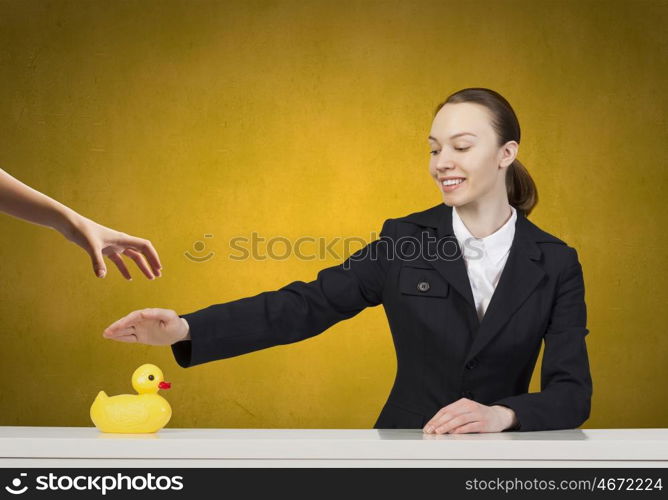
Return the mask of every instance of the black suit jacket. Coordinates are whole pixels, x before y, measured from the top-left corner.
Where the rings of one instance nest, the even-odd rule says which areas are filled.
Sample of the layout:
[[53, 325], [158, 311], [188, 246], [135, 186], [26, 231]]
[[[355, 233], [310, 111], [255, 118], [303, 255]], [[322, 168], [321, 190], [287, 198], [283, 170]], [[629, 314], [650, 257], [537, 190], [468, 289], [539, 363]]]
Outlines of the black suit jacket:
[[[592, 387], [585, 337], [587, 333], [583, 275], [576, 250], [533, 224], [518, 209], [515, 233], [506, 264], [482, 321], [478, 319], [465, 263], [452, 229], [452, 207], [442, 203], [423, 211], [385, 221], [379, 237], [338, 265], [322, 269], [312, 282], [295, 281], [280, 288], [182, 315], [190, 325], [191, 340], [172, 344], [173, 355], [182, 368], [310, 338], [324, 331], [336, 323], [354, 316], [365, 308], [383, 304], [398, 357], [395, 383], [373, 428], [422, 428], [439, 409], [463, 397], [488, 405], [502, 405], [514, 409], [520, 425], [512, 430], [527, 431], [576, 428], [589, 418]], [[545, 345], [541, 370], [541, 392], [527, 393], [542, 341]]]

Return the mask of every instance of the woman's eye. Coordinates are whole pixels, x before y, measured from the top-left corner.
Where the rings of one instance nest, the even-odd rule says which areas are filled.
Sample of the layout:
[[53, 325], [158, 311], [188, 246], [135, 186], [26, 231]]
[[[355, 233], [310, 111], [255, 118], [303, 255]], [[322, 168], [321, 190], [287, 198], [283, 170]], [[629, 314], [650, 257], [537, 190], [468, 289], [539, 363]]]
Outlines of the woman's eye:
[[[454, 149], [457, 151], [465, 151], [469, 149], [470, 149], [470, 147], [458, 148], [455, 147]], [[429, 153], [433, 156], [435, 156], [438, 152], [438, 150], [433, 150]]]

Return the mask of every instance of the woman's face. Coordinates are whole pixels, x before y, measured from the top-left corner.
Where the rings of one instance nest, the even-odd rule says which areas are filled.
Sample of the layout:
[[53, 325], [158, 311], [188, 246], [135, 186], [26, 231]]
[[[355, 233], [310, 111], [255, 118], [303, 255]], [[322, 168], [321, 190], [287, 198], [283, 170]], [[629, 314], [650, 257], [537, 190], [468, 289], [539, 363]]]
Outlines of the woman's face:
[[[434, 118], [429, 136], [430, 156], [429, 170], [447, 205], [459, 207], [470, 203], [488, 199], [490, 200], [507, 199], [505, 183], [506, 169], [516, 157], [518, 145], [516, 141], [510, 141], [500, 147], [497, 144], [497, 136], [491, 124], [491, 116], [484, 106], [473, 103], [450, 103], [443, 106]], [[446, 178], [453, 178], [459, 184], [445, 185], [441, 181]]]

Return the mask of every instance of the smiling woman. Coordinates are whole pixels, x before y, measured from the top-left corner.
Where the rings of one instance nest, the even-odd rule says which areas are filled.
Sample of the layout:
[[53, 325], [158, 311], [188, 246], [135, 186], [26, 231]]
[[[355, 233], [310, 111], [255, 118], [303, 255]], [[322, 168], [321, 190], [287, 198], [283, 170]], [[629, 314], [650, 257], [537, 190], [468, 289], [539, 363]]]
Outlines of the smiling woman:
[[430, 172], [444, 194], [457, 193], [450, 197], [444, 197], [445, 204], [462, 206], [461, 211], [470, 211], [480, 204], [469, 202], [480, 198], [481, 193], [494, 190], [497, 198], [502, 202], [520, 209], [528, 216], [538, 201], [537, 189], [529, 173], [517, 158], [521, 134], [519, 123], [511, 106], [501, 95], [488, 89], [466, 89], [451, 96], [436, 108], [435, 118], [428, 139], [431, 149]]
[[[425, 432], [452, 433], [549, 430], [577, 427], [589, 418], [592, 387], [585, 338], [587, 334], [583, 276], [576, 249], [532, 224], [527, 217], [539, 199], [533, 180], [517, 158], [521, 132], [514, 111], [503, 97], [488, 88], [468, 88], [453, 94], [437, 108], [429, 136], [432, 151], [428, 170], [442, 195], [443, 203], [402, 217], [385, 219], [379, 237], [338, 265], [320, 270], [313, 282], [293, 281], [280, 288], [180, 315], [170, 309], [146, 309], [131, 313], [110, 325], [102, 335], [118, 341], [171, 346], [174, 357], [183, 368], [310, 338], [372, 306], [383, 305], [396, 349], [397, 373], [392, 389], [374, 428], [423, 428]], [[539, 393], [527, 393], [542, 341], [545, 345]], [[419, 258], [404, 256], [403, 244], [409, 239], [418, 244]], [[456, 249], [454, 255], [435, 254], [424, 236], [439, 249], [450, 242]]]

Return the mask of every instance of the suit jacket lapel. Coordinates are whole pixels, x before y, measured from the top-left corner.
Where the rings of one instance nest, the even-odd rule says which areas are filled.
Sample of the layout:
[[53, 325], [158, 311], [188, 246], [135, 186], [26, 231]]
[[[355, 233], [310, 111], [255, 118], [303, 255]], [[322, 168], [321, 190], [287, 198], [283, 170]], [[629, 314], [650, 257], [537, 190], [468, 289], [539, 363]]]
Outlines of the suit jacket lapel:
[[475, 317], [476, 330], [465, 362], [471, 361], [501, 330], [505, 324], [529, 296], [546, 274], [535, 261], [540, 260], [541, 252], [535, 240], [538, 234], [533, 231], [533, 225], [526, 217], [522, 211], [518, 209], [514, 236], [506, 263], [482, 321], [478, 322], [472, 290], [462, 253], [452, 227], [452, 207], [442, 203], [429, 210], [411, 215], [406, 219], [432, 227], [436, 227], [439, 246], [438, 258], [429, 262], [466, 301], [471, 308], [469, 312]]
[[475, 335], [465, 363], [473, 358], [497, 335], [512, 316], [528, 298], [546, 274], [535, 261], [540, 259], [541, 252], [538, 246], [531, 237], [529, 222], [519, 209], [515, 233], [506, 263], [479, 328]]
[[465, 262], [462, 256], [462, 250], [453, 231], [452, 222], [452, 207], [443, 204], [442, 214], [438, 222], [437, 233], [437, 237], [439, 244], [439, 249], [438, 258], [430, 263], [440, 272], [468, 303], [475, 313], [475, 303], [467, 271]]

